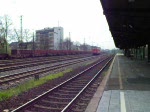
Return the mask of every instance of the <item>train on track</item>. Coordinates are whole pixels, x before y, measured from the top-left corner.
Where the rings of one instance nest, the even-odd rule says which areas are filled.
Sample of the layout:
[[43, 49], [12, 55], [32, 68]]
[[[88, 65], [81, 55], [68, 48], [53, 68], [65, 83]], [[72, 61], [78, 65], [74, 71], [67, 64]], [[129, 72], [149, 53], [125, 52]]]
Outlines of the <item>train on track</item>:
[[37, 57], [52, 56], [66, 55], [70, 55], [83, 54], [89, 54], [92, 52], [90, 51], [83, 51], [67, 50], [22, 50], [17, 49], [9, 51], [12, 53], [2, 52], [0, 52], [0, 59], [13, 59], [22, 58]]
[[93, 51], [87, 51], [71, 50], [35, 50], [19, 49], [11, 49], [8, 44], [7, 41], [3, 40], [5, 39], [0, 39], [0, 59], [10, 59], [23, 58], [36, 57], [51, 56], [65, 55], [69, 55], [84, 54], [89, 54], [98, 55], [102, 52], [101, 51], [99, 47], [95, 47], [91, 50]]
[[33, 57], [37, 57], [52, 56], [66, 55], [70, 55], [83, 54], [87, 54], [92, 52], [88, 51], [82, 51], [68, 50], [11, 50], [11, 58], [22, 58]]
[[34, 50], [18, 49], [11, 49], [6, 41], [1, 39], [0, 42], [0, 59], [11, 59], [22, 58], [37, 57], [50, 56], [65, 55], [69, 55], [84, 54], [91, 54], [91, 51], [86, 51], [70, 50]]
[[99, 55], [101, 52], [100, 48], [98, 47], [96, 47], [92, 49], [92, 54], [95, 55]]

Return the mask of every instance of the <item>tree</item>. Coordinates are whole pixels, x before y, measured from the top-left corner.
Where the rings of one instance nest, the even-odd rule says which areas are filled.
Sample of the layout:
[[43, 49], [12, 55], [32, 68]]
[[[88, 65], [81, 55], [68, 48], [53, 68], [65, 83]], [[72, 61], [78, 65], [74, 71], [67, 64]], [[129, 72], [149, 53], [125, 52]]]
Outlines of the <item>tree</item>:
[[24, 40], [27, 42], [31, 41], [33, 37], [32, 38], [32, 34], [29, 29], [24, 29], [23, 34]]
[[12, 38], [11, 37], [11, 31], [10, 26], [12, 25], [12, 21], [10, 17], [7, 15], [3, 15], [5, 16], [0, 17], [1, 26], [1, 30], [0, 34], [1, 32], [1, 37], [5, 38], [6, 41], [8, 41], [8, 37]]
[[31, 41], [33, 37], [32, 34], [29, 29], [25, 29], [21, 32], [23, 33], [21, 35], [20, 30], [18, 30], [14, 29], [14, 33], [12, 37], [17, 41], [20, 46], [20, 48], [22, 48], [21, 44], [22, 46], [22, 43]]
[[70, 38], [66, 38], [63, 43], [63, 45], [64, 49], [69, 50], [71, 50], [71, 45], [72, 47], [73, 42], [71, 42]]
[[75, 43], [74, 41], [75, 49], [75, 50], [79, 50], [80, 42], [76, 41]]
[[[0, 43], [3, 47], [3, 53], [10, 54], [11, 53], [10, 48], [8, 42], [8, 38], [7, 37], [9, 36], [10, 32], [10, 27], [12, 24], [11, 18], [7, 15], [6, 15], [2, 17], [0, 17], [0, 41], [1, 39]], [[2, 51], [1, 52], [2, 54]]]

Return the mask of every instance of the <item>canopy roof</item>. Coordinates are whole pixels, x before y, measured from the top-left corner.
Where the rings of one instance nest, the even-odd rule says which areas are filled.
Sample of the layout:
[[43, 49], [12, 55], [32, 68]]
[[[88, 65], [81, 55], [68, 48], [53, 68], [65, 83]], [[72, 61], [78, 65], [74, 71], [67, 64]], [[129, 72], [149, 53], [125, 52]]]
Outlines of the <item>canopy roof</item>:
[[136, 48], [141, 46], [145, 46], [150, 40], [149, 35], [150, 37], [150, 0], [100, 0], [109, 26], [110, 31], [113, 37], [116, 47], [123, 49], [130, 48]]

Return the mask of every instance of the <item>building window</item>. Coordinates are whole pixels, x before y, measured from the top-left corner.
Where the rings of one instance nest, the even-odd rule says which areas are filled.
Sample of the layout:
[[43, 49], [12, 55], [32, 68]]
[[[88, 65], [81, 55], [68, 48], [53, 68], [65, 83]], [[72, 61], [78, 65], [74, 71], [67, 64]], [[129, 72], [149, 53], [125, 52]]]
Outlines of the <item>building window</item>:
[[53, 33], [50, 33], [49, 36], [52, 37], [53, 35]]

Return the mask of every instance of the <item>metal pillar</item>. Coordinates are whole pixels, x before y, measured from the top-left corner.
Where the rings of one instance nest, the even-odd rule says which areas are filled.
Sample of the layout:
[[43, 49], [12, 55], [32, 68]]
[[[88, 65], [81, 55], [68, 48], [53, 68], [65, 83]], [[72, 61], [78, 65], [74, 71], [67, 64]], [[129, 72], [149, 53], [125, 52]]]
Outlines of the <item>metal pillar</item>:
[[138, 56], [138, 48], [136, 48], [135, 51], [135, 57], [137, 60]]
[[128, 49], [125, 49], [124, 51], [124, 55], [128, 57]]
[[132, 47], [130, 50], [130, 58], [133, 59], [134, 59], [134, 49]]
[[136, 48], [134, 48], [134, 57], [136, 60]]
[[143, 46], [143, 59], [145, 59], [145, 46]]
[[139, 53], [141, 61], [143, 58], [143, 51], [142, 47], [138, 48], [140, 49]]
[[124, 49], [124, 55], [127, 56], [127, 51], [128, 50]]
[[34, 35], [34, 31], [33, 33], [33, 41], [32, 45], [33, 43], [32, 50], [33, 50], [32, 57], [34, 57], [35, 52], [35, 48]]
[[148, 62], [150, 62], [150, 41], [148, 44]]

